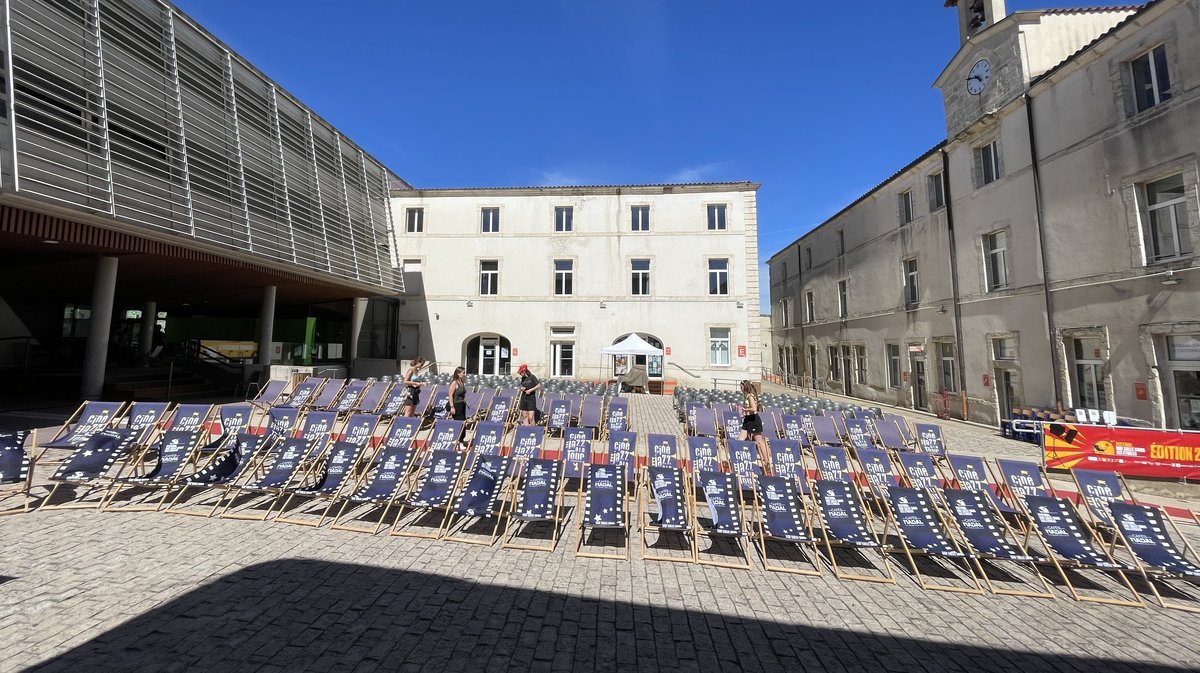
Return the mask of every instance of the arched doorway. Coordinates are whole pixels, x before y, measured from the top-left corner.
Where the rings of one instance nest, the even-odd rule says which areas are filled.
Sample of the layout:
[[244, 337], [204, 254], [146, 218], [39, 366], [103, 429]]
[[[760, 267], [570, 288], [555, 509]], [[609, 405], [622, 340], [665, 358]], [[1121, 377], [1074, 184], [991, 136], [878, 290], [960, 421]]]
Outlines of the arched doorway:
[[[651, 378], [663, 378], [663, 357], [658, 355], [653, 356], [639, 355], [628, 356], [624, 355], [613, 355], [613, 367], [614, 375], [620, 376], [627, 372], [630, 365], [641, 365], [646, 367], [647, 376]], [[663, 342], [654, 335], [648, 333], [636, 332], [639, 337], [656, 348], [663, 349]], [[614, 339], [612, 343], [616, 344], [628, 337], [632, 333], [625, 333]]]
[[511, 349], [509, 339], [497, 334], [481, 334], [470, 339], [465, 343], [464, 352], [465, 369], [468, 373], [486, 375], [509, 375], [511, 370]]

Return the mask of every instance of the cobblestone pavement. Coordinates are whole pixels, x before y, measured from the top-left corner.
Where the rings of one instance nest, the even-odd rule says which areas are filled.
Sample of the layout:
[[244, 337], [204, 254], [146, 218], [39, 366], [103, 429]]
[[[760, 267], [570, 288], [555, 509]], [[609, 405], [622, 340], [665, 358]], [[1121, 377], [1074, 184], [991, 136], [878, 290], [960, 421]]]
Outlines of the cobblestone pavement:
[[[1199, 617], [1185, 612], [1075, 603], [1058, 587], [1056, 600], [921, 591], [895, 556], [896, 586], [770, 573], [760, 568], [738, 570], [642, 560], [635, 544], [632, 561], [575, 558], [573, 527], [552, 554], [268, 523], [170, 515], [69, 510], [0, 517], [0, 671], [137, 671], [252, 670], [275, 671], [641, 670], [850, 671], [1103, 671], [1200, 670]], [[636, 427], [669, 412], [656, 399], [634, 396], [630, 414]], [[1093, 590], [1113, 591], [1103, 578]]]

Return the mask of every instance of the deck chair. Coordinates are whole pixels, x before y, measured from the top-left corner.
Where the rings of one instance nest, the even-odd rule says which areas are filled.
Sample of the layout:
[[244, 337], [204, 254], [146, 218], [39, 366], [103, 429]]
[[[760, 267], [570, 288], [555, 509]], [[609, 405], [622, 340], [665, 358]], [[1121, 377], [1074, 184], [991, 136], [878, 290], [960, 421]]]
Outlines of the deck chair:
[[[797, 479], [778, 474], [759, 476], [754, 493], [754, 506], [757, 522], [756, 536], [764, 569], [769, 571], [818, 576], [822, 574], [819, 558], [816, 548], [816, 537], [811, 524], [812, 514], [805, 503]], [[806, 561], [812, 565], [812, 569], [771, 562], [770, 546], [794, 545], [802, 552]]]
[[458, 449], [460, 441], [463, 436], [464, 421], [448, 420], [438, 420], [428, 437], [427, 451], [453, 451]]
[[[650, 465], [642, 470], [642, 482], [637, 490], [637, 514], [643, 560], [653, 560], [683, 562], [695, 562], [695, 547], [693, 543], [695, 507], [690, 494], [692, 489], [688, 488], [686, 471], [677, 466], [658, 466]], [[687, 557], [676, 554], [660, 554], [653, 551], [654, 547], [665, 541], [668, 535], [682, 537], [686, 543]], [[657, 535], [654, 546], [649, 543], [647, 537], [649, 532]], [[652, 513], [649, 507], [651, 497], [656, 505]]]
[[282, 436], [290, 436], [294, 433], [299, 415], [299, 409], [292, 407], [276, 406], [268, 409], [266, 415], [261, 424], [256, 430], [256, 434], [276, 433]]
[[[1109, 501], [1110, 519], [1116, 523], [1116, 531], [1132, 554], [1136, 568], [1147, 584], [1161, 607], [1200, 613], [1200, 605], [1193, 591], [1191, 604], [1165, 600], [1155, 583], [1170, 580], [1182, 580], [1194, 586], [1200, 583], [1200, 559], [1187, 539], [1161, 507], [1118, 500]], [[1176, 538], [1182, 542], [1182, 549], [1175, 542]]]
[[[559, 535], [562, 505], [563, 461], [553, 459], [533, 458], [526, 461], [520, 469], [519, 489], [511, 490], [511, 502], [504, 532], [503, 548], [509, 548], [551, 552], [555, 549]], [[522, 537], [534, 524], [546, 523], [551, 527], [548, 545], [540, 545], [529, 542], [527, 537]]]
[[606, 412], [605, 423], [605, 433], [618, 432], [623, 432], [629, 430], [629, 420], [628, 399], [617, 397], [610, 399]]
[[686, 428], [688, 434], [694, 434], [696, 413], [701, 409], [705, 408], [705, 404], [698, 401], [690, 401], [685, 403], [684, 408], [684, 417]]
[[828, 481], [850, 481], [855, 478], [845, 449], [841, 447], [815, 446], [813, 448], [819, 474], [821, 479]]
[[696, 410], [695, 421], [695, 425], [692, 434], [696, 436], [712, 437], [714, 438], [718, 437], [718, 421], [716, 412], [712, 409], [705, 407]]
[[801, 423], [801, 426], [807, 436], [811, 438], [816, 438], [816, 428], [813, 419], [818, 416], [811, 409], [800, 409], [796, 411]]
[[494, 391], [476, 391], [468, 390], [465, 394], [465, 401], [466, 405], [465, 416], [468, 421], [475, 420], [479, 415], [481, 410], [485, 408], [485, 396], [486, 398], [486, 403], [490, 403], [491, 396], [494, 395]]
[[[164, 511], [173, 514], [209, 517], [216, 513], [232, 486], [240, 482], [261, 464], [263, 457], [281, 439], [278, 433], [255, 434], [242, 433], [224, 445], [221, 453], [217, 455], [206, 465], [177, 483], [179, 490]], [[189, 489], [218, 490], [222, 493], [210, 508], [202, 502], [197, 504], [188, 499]]]
[[782, 432], [781, 427], [782, 423], [781, 416], [778, 410], [772, 409], [763, 409], [759, 415], [763, 426], [763, 436], [768, 440], [782, 437]]
[[546, 429], [552, 433], [556, 431], [560, 433], [565, 429], [570, 426], [572, 413], [572, 404], [570, 400], [564, 399], [555, 399], [549, 401], [549, 409], [546, 418]]
[[608, 434], [606, 450], [606, 464], [613, 465], [624, 465], [627, 482], [633, 482], [637, 480], [638, 476], [636, 468], [637, 448], [637, 433], [621, 431], [615, 431]]
[[801, 442], [791, 439], [773, 439], [768, 441], [770, 474], [776, 476], [797, 481], [802, 493], [807, 493], [807, 473]]
[[880, 445], [887, 449], [897, 452], [904, 452], [911, 451], [910, 444], [906, 441], [900, 428], [893, 419], [889, 418], [875, 420], [876, 433]]
[[391, 381], [375, 381], [370, 383], [368, 387], [363, 393], [358, 404], [358, 411], [366, 413], [379, 415], [382, 404], [393, 385]]
[[149, 437], [150, 433], [166, 419], [170, 403], [164, 402], [133, 402], [130, 406], [125, 415], [126, 420], [125, 429], [133, 433], [135, 437], [134, 442], [138, 444], [144, 443]]
[[[1048, 558], [1071, 595], [1075, 600], [1127, 606], [1144, 607], [1144, 603], [1123, 571], [1136, 569], [1116, 562], [1090, 527], [1079, 516], [1073, 504], [1067, 499], [1053, 496], [1026, 494], [1022, 499], [1034, 529], [1046, 548], [1052, 552]], [[1066, 572], [1066, 568], [1096, 570], [1113, 575], [1130, 592], [1131, 600], [1100, 596], [1085, 595], [1079, 592]]]
[[718, 412], [719, 418], [724, 435], [728, 439], [740, 437], [742, 417], [736, 410], [725, 408]]
[[809, 416], [808, 418], [812, 426], [814, 435], [813, 443], [814, 447], [821, 446], [843, 447], [844, 445], [841, 437], [835, 425], [830, 417], [820, 416]]
[[[580, 481], [577, 497], [577, 507], [581, 514], [578, 518], [577, 538], [575, 557], [630, 559], [629, 530], [629, 516], [626, 465], [588, 464], [585, 471], [585, 478]], [[619, 553], [597, 551], [588, 542], [597, 538], [600, 531], [620, 531]]]
[[[230, 486], [222, 500], [224, 505], [218, 516], [222, 518], [264, 521], [268, 519], [289, 488], [301, 484], [308, 465], [308, 457], [321, 452], [328, 436], [309, 441], [302, 437], [285, 438], [272, 446], [264, 454], [261, 465], [265, 470], [261, 477]], [[242, 495], [252, 495], [251, 501], [243, 509], [232, 511], [238, 500]], [[254, 514], [256, 509], [262, 514]]]
[[1121, 475], [1108, 471], [1075, 468], [1070, 471], [1078, 489], [1079, 497], [1083, 502], [1090, 522], [1095, 528], [1111, 537], [1116, 534], [1116, 526], [1111, 517], [1110, 504], [1116, 502], [1127, 502], [1126, 494], [1131, 493]]
[[[396, 536], [436, 539], [441, 536], [445, 515], [444, 510], [449, 506], [461, 479], [467, 454], [451, 450], [440, 449], [426, 452], [418, 470], [419, 477], [407, 497], [399, 499], [399, 507], [390, 534]], [[431, 530], [429, 525], [418, 531], [408, 530], [420, 522], [436, 518], [436, 527]], [[407, 510], [413, 511], [416, 515], [406, 521], [404, 515]]]
[[336, 422], [336, 413], [328, 411], [309, 411], [303, 416], [298, 434], [302, 438], [310, 441], [322, 437], [329, 437], [332, 432]]
[[162, 427], [166, 430], [197, 432], [205, 431], [214, 410], [214, 406], [210, 404], [195, 403], [193, 404], [178, 404], [168, 420]]
[[889, 454], [881, 449], [870, 448], [857, 450], [857, 457], [862, 473], [865, 478], [870, 501], [877, 503], [887, 502], [887, 494], [889, 490], [900, 485], [900, 479], [896, 474]]
[[504, 447], [503, 443], [506, 432], [502, 423], [483, 421], [476, 424], [469, 448], [477, 455], [502, 455]]
[[[50, 479], [53, 484], [49, 492], [39, 505], [38, 510], [71, 509], [91, 509], [100, 507], [103, 503], [103, 493], [99, 500], [84, 500], [90, 495], [101, 488], [98, 482], [105, 477], [117, 461], [128, 457], [133, 447], [134, 434], [123, 430], [105, 429], [86, 437], [81, 445], [60, 463]], [[71, 500], [55, 504], [54, 497], [62, 486], [70, 486], [74, 491]], [[81, 487], [86, 487], [81, 493], [77, 490]]]
[[659, 467], [673, 467], [677, 465], [680, 458], [676, 436], [663, 434], [647, 434], [647, 462], [650, 466]]
[[336, 414], [332, 409], [341, 392], [346, 384], [346, 380], [336, 379], [328, 379], [311, 398], [306, 406], [310, 410], [331, 412]]
[[943, 458], [946, 454], [946, 447], [940, 426], [935, 424], [915, 423], [916, 430], [917, 446], [921, 451], [935, 458]]
[[1011, 505], [1028, 516], [1027, 508], [1024, 503], [1025, 498], [1031, 496], [1055, 496], [1041, 467], [1033, 462], [997, 458], [995, 462], [1003, 480]]
[[[692, 518], [694, 528], [692, 538], [694, 560], [699, 564], [738, 569], [749, 569], [751, 565], [750, 546], [746, 540], [745, 509], [738, 481], [730, 473], [703, 471], [697, 473], [698, 487], [704, 494], [708, 515], [707, 519], [697, 515]], [[720, 542], [726, 542], [739, 548], [741, 558], [739, 562], [708, 558], [708, 554], [716, 553]], [[707, 536], [712, 544], [702, 555], [699, 545], [700, 536]], [[753, 483], [741, 482], [744, 487], [753, 489]]]
[[[971, 550], [978, 575], [991, 593], [1001, 595], [1010, 595], [1054, 599], [1053, 589], [1034, 564], [1045, 559], [1027, 547], [1028, 532], [1023, 538], [1018, 536], [1005, 520], [991, 499], [985, 497], [983, 491], [975, 491], [958, 488], [944, 491], [950, 513], [963, 537], [966, 546]], [[1028, 582], [1023, 584], [1026, 588], [1014, 589], [993, 580], [983, 565], [983, 560], [993, 564], [1004, 563], [1013, 565], [1041, 584], [1041, 592], [1030, 588], [1032, 584]]]
[[[332, 517], [331, 529], [377, 534], [385, 524], [387, 515], [402, 493], [409, 491], [406, 487], [411, 470], [416, 461], [417, 450], [411, 445], [411, 436], [406, 442], [401, 435], [397, 435], [394, 441], [385, 442], [372, 461], [373, 468], [365, 475], [348, 495], [339, 496], [340, 503], [337, 512]], [[373, 526], [356, 526], [351, 522], [359, 520], [372, 511], [378, 512], [378, 519]], [[417, 418], [406, 419], [415, 422]]]
[[37, 449], [25, 450], [25, 444], [30, 432], [25, 430], [0, 433], [0, 503], [7, 502], [10, 498], [21, 497], [21, 505], [4, 504], [0, 506], [0, 516], [32, 511], [31, 504], [37, 500], [31, 494], [33, 469], [37, 461], [37, 456], [32, 452]]
[[103, 430], [114, 427], [124, 416], [125, 402], [115, 402], [85, 401], [62, 425], [49, 442], [42, 444], [43, 449], [69, 449], [73, 450], [82, 445], [90, 438]]
[[729, 440], [727, 446], [731, 466], [739, 492], [753, 489], [755, 479], [762, 474], [762, 461], [758, 458], [758, 446], [753, 441]]
[[583, 399], [579, 414], [579, 419], [578, 426], [589, 430], [592, 438], [599, 438], [602, 425], [603, 403], [603, 399], [597, 395], [587, 395]]
[[485, 415], [486, 420], [492, 422], [506, 425], [510, 423], [512, 414], [514, 409], [513, 404], [513, 397], [511, 393], [503, 392], [497, 392], [493, 398], [490, 406]]
[[701, 436], [692, 436], [687, 438], [687, 448], [690, 455], [690, 465], [694, 474], [700, 471], [723, 471], [724, 465], [720, 458], [718, 441], [715, 437]]
[[[782, 419], [784, 438], [799, 442], [803, 438], [806, 442], [808, 438], [800, 416], [796, 415], [784, 414]], [[736, 431], [733, 436], [736, 436]]]
[[882, 420], [894, 423], [905, 445], [910, 447], [915, 444], [916, 439], [911, 431], [908, 420], [902, 416], [892, 413], [886, 413], [882, 415]]
[[[249, 403], [219, 405], [215, 420], [210, 420], [205, 424], [208, 437], [210, 441], [202, 447], [204, 451], [211, 451], [220, 447], [222, 443], [242, 432], [246, 431], [250, 425], [253, 408]], [[180, 432], [173, 427], [171, 431]]]
[[1021, 514], [1020, 510], [1013, 507], [1000, 497], [1001, 491], [998, 486], [991, 481], [986, 462], [983, 457], [949, 453], [945, 456], [952, 473], [952, 482], [956, 484], [958, 489], [970, 491], [985, 492], [995, 509], [1003, 515], [1010, 516]]
[[[162, 508], [173, 486], [185, 477], [183, 470], [189, 465], [195, 465], [197, 456], [200, 451], [201, 433], [173, 430], [162, 433], [153, 447], [147, 447], [140, 455], [128, 462], [139, 464], [145, 460], [144, 455], [152, 451], [156, 454], [156, 466], [146, 474], [119, 474], [112, 480], [100, 507], [101, 511], [157, 511]], [[145, 497], [138, 503], [115, 506], [114, 502], [121, 491], [130, 488], [153, 491], [162, 490], [162, 496], [151, 506]], [[132, 503], [132, 498], [128, 498], [126, 503]]]
[[296, 408], [302, 408], [308, 406], [313, 398], [325, 383], [326, 379], [309, 376], [298, 383], [292, 391], [285, 402], [281, 406], [286, 406]]
[[528, 461], [540, 457], [543, 448], [545, 435], [545, 427], [521, 425], [517, 427], [511, 449], [511, 454], [514, 459], [513, 469], [519, 469], [519, 462]]
[[373, 446], [375, 433], [379, 424], [379, 417], [373, 414], [365, 413], [355, 413], [350, 415], [339, 431], [333, 434], [334, 441], [343, 441], [365, 446]]
[[412, 417], [394, 417], [391, 422], [384, 436], [380, 446], [390, 448], [411, 446], [419, 429], [419, 419]]
[[[452, 504], [446, 511], [443, 533], [444, 540], [491, 546], [499, 537], [499, 527], [508, 500], [503, 497], [507, 478], [510, 473], [510, 458], [506, 456], [475, 454], [467, 477]], [[482, 526], [486, 530], [485, 519], [494, 519], [486, 538], [467, 534], [473, 526]]]
[[[284, 393], [288, 384], [286, 380], [270, 379], [258, 389], [255, 398], [245, 400], [258, 408], [267, 408], [282, 403], [285, 396]], [[250, 392], [249, 387], [246, 393]]]
[[377, 411], [380, 416], [387, 417], [394, 417], [399, 415], [407, 400], [407, 387], [401, 383], [397, 383], [389, 389], [378, 406]]
[[[973, 568], [971, 552], [957, 538], [954, 531], [946, 523], [933, 499], [925, 488], [916, 488], [895, 486], [887, 489], [886, 500], [888, 507], [884, 532], [885, 539], [892, 528], [898, 532], [902, 551], [918, 584], [922, 589], [964, 593], [982, 594], [984, 590]], [[940, 560], [961, 569], [965, 575], [962, 579], [968, 586], [931, 581], [922, 573], [914, 555]]]
[[[861, 496], [854, 482], [821, 479], [814, 482], [812, 486], [822, 522], [822, 541], [831, 567], [836, 578], [885, 583], [895, 583], [895, 578], [887, 559], [888, 547], [876, 531], [869, 515], [863, 506]], [[867, 561], [865, 550], [873, 549], [879, 553], [882, 561], [882, 575], [870, 575], [844, 571], [834, 551], [835, 546], [855, 552]]]
[[335, 401], [328, 405], [328, 410], [332, 411], [338, 414], [346, 414], [357, 410], [362, 397], [370, 383], [365, 380], [359, 379], [350, 379], [341, 390]]
[[865, 419], [853, 418], [849, 418], [845, 420], [847, 436], [850, 446], [856, 451], [876, 448], [871, 431]]
[[[356, 470], [362, 456], [367, 449], [365, 442], [357, 443], [353, 441], [341, 440], [333, 443], [320, 462], [320, 467], [311, 486], [288, 489], [274, 521], [316, 527], [322, 526], [330, 514], [337, 497], [347, 488], [352, 487]], [[315, 521], [310, 517], [303, 516], [311, 505], [322, 500], [326, 504]], [[292, 504], [298, 498], [308, 501], [301, 503], [293, 511]]]
[[938, 472], [931, 456], [925, 453], [903, 452], [898, 452], [897, 455], [906, 485], [910, 488], [927, 490], [930, 499], [939, 506], [944, 505], [944, 501], [941, 494], [942, 483]]
[[592, 446], [590, 432], [584, 428], [567, 428], [564, 433], [561, 456], [565, 464], [565, 479], [579, 479], [583, 477], [586, 464], [591, 463]]

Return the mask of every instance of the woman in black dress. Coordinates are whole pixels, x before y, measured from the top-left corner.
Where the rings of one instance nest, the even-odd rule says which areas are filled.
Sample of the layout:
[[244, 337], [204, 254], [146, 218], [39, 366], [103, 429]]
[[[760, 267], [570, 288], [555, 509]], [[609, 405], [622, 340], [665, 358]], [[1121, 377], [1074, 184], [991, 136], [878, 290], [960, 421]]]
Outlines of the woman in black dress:
[[403, 380], [405, 388], [405, 399], [401, 409], [401, 416], [413, 417], [419, 402], [420, 388], [426, 384], [420, 378], [419, 372], [425, 363], [424, 359], [418, 356], [412, 360], [410, 367], [405, 373]]
[[517, 370], [521, 378], [521, 395], [518, 408], [522, 413], [524, 425], [534, 425], [537, 405], [537, 391], [540, 387], [540, 382], [529, 370], [526, 364], [521, 364]]
[[742, 430], [739, 437], [740, 441], [752, 440], [755, 444], [760, 458], [768, 454], [768, 448], [763, 433], [763, 424], [759, 415], [760, 409], [759, 401], [753, 385], [749, 380], [743, 380], [740, 385], [744, 396], [742, 407], [743, 418], [741, 426]]
[[449, 389], [449, 397], [451, 401], [452, 409], [452, 420], [466, 421], [466, 392], [465, 369], [462, 367], [457, 367], [454, 371]]

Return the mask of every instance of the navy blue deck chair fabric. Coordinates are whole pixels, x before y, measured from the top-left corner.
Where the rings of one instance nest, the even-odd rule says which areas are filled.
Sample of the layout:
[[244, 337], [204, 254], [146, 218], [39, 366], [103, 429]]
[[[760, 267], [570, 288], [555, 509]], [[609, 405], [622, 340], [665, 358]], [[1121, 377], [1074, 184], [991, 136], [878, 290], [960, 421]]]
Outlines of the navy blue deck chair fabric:
[[332, 430], [336, 421], [336, 413], [328, 411], [310, 411], [303, 418], [300, 436], [307, 441], [312, 441], [324, 437], [328, 437]]
[[420, 419], [413, 417], [398, 417], [394, 418], [383, 440], [383, 446], [387, 448], [407, 447], [411, 444], [419, 429]]
[[157, 453], [156, 465], [151, 471], [142, 476], [130, 476], [123, 479], [126, 481], [136, 483], [165, 483], [175, 481], [188, 461], [200, 440], [200, 433], [171, 430], [163, 433], [156, 443]]
[[550, 407], [547, 419], [547, 427], [550, 429], [563, 429], [570, 426], [571, 420], [572, 404], [570, 400], [564, 399], [558, 399], [550, 401]]
[[486, 419], [491, 422], [502, 423], [506, 423], [512, 411], [513, 397], [511, 393], [505, 392], [498, 392], [494, 397], [486, 415]]
[[25, 451], [24, 444], [29, 432], [21, 429], [21, 431], [0, 433], [0, 483], [5, 485], [23, 483], [27, 480], [31, 466], [32, 459], [30, 453]]
[[966, 556], [948, 536], [936, 512], [934, 503], [926, 490], [903, 487], [894, 487], [887, 490], [887, 500], [890, 506], [899, 531], [909, 547], [919, 549], [929, 555], [947, 558], [962, 558]]
[[343, 389], [346, 382], [340, 379], [329, 379], [317, 392], [310, 400], [308, 406], [313, 409], [328, 411], [332, 411], [335, 401]]
[[585, 464], [590, 463], [592, 449], [591, 434], [586, 428], [567, 428], [564, 432], [561, 457], [565, 464], [565, 478], [579, 478], [583, 476]]
[[763, 426], [763, 436], [769, 440], [782, 437], [782, 424], [781, 415], [779, 411], [775, 409], [763, 409], [760, 416]]
[[378, 414], [381, 405], [385, 396], [393, 385], [390, 382], [380, 381], [371, 382], [360, 398], [358, 405], [358, 410], [364, 413]]
[[865, 449], [876, 449], [871, 431], [865, 419], [853, 418], [849, 418], [845, 420], [847, 435], [851, 447], [858, 451]]
[[947, 454], [946, 459], [952, 470], [959, 489], [970, 491], [985, 492], [993, 505], [1001, 514], [1012, 514], [1018, 511], [1000, 498], [996, 486], [991, 483], [985, 461], [983, 457], [954, 454]]
[[297, 408], [303, 407], [309, 404], [319, 387], [324, 383], [324, 379], [310, 377], [299, 382], [288, 397], [288, 400], [281, 406], [285, 406]]
[[871, 496], [880, 499], [886, 498], [888, 491], [899, 484], [898, 478], [895, 473], [891, 460], [887, 452], [881, 449], [869, 448], [867, 449], [859, 449], [857, 453], [859, 462], [867, 481]]
[[894, 423], [902, 439], [907, 446], [911, 446], [916, 441], [905, 418], [897, 414], [891, 413], [884, 413], [882, 419]]
[[690, 530], [690, 518], [687, 511], [687, 505], [683, 486], [685, 478], [683, 470], [675, 467], [663, 467], [649, 466], [648, 475], [651, 492], [656, 502], [657, 514], [652, 523], [662, 529], [678, 531]]
[[829, 536], [844, 544], [864, 548], [876, 548], [881, 546], [879, 541], [869, 528], [867, 517], [856, 495], [852, 484], [846, 481], [835, 481], [822, 479], [814, 482], [817, 503], [823, 524]]
[[705, 407], [704, 403], [696, 401], [690, 401], [685, 403], [685, 414], [686, 426], [690, 434], [694, 432], [696, 425], [696, 415], [699, 410]]
[[946, 449], [940, 426], [934, 424], [920, 423], [916, 423], [917, 443], [921, 451], [934, 457], [943, 457], [946, 453]]
[[834, 425], [837, 430], [839, 435], [844, 438], [848, 435], [845, 424], [846, 416], [843, 412], [831, 411], [832, 412], [827, 412], [829, 417], [833, 421]]
[[584, 527], [599, 528], [624, 528], [626, 524], [626, 465], [614, 465], [594, 464], [587, 466], [583, 523]]
[[223, 436], [235, 436], [248, 428], [253, 407], [247, 403], [238, 403], [236, 404], [224, 404], [219, 407], [219, 418], [221, 431]]
[[213, 412], [213, 406], [209, 404], [179, 404], [165, 428], [169, 430], [175, 430], [193, 432], [201, 431], [204, 427]]
[[768, 539], [791, 542], [811, 542], [812, 537], [804, 519], [800, 493], [794, 479], [774, 475], [760, 477], [756, 487], [759, 500], [762, 504], [762, 532]]
[[720, 422], [722, 426], [726, 438], [735, 438], [740, 436], [742, 419], [741, 414], [735, 410], [731, 409], [721, 409], [719, 413]]
[[88, 439], [109, 427], [118, 416], [124, 404], [123, 402], [99, 402], [91, 401], [86, 403], [77, 416], [76, 422], [62, 435], [43, 445], [47, 448], [59, 448], [70, 449], [83, 445]]
[[886, 448], [894, 451], [901, 452], [910, 451], [910, 446], [906, 441], [900, 428], [893, 419], [887, 418], [885, 414], [885, 419], [880, 419], [875, 421], [876, 432], [880, 443]]
[[364, 449], [364, 445], [345, 441], [338, 441], [331, 446], [325, 458], [321, 471], [311, 488], [297, 489], [297, 493], [303, 495], [333, 495], [339, 492], [348, 480], [354, 477], [354, 469]]
[[810, 416], [809, 419], [814, 431], [814, 446], [822, 445], [826, 446], [843, 447], [843, 442], [831, 418], [823, 416]]
[[1037, 495], [1024, 495], [1025, 503], [1030, 515], [1030, 519], [1047, 545], [1059, 556], [1084, 566], [1105, 569], [1128, 569], [1128, 567], [1114, 562], [1104, 553], [1094, 546], [1092, 537], [1069, 501], [1062, 498]]
[[738, 487], [732, 475], [726, 473], [705, 471], [698, 474], [699, 484], [704, 494], [712, 524], [706, 528], [707, 533], [728, 536], [741, 536], [743, 532], [741, 507], [736, 490]]
[[1109, 505], [1114, 502], [1120, 502], [1125, 500], [1121, 481], [1115, 472], [1077, 468], [1071, 471], [1079, 487], [1079, 491], [1087, 508], [1099, 524], [1108, 528], [1115, 527], [1111, 517]]
[[225, 445], [226, 451], [202, 469], [188, 476], [184, 481], [187, 486], [207, 486], [229, 484], [241, 478], [265, 449], [279, 439], [279, 435], [275, 433], [260, 435], [240, 432], [233, 441]]
[[435, 450], [428, 454], [417, 493], [407, 501], [407, 505], [426, 508], [442, 507], [449, 503], [453, 494], [454, 488], [458, 481], [465, 461], [466, 454], [448, 450]]
[[495, 507], [510, 472], [510, 460], [507, 456], [493, 455], [477, 455], [463, 488], [459, 490], [451, 509], [455, 513], [475, 517], [489, 516], [495, 513]]
[[1027, 553], [1008, 539], [1006, 525], [997, 517], [997, 511], [989, 505], [982, 491], [974, 491], [962, 489], [948, 489], [944, 491], [949, 510], [963, 534], [969, 547], [977, 553], [1004, 560], [1019, 562], [1035, 561], [1035, 557]]
[[813, 449], [821, 479], [829, 481], [850, 481], [852, 477], [850, 465], [845, 449], [841, 447], [819, 446], [814, 446]]
[[609, 401], [606, 416], [605, 424], [608, 432], [622, 432], [628, 430], [628, 400], [625, 398], [614, 397]]
[[770, 454], [771, 473], [776, 476], [791, 479], [807, 480], [804, 465], [802, 447], [799, 441], [788, 439], [771, 439], [768, 443]]
[[355, 413], [348, 418], [337, 437], [338, 441], [343, 441], [365, 446], [369, 444], [378, 426], [379, 417], [375, 415], [366, 413]]
[[693, 472], [708, 471], [721, 471], [721, 462], [719, 458], [719, 449], [716, 437], [704, 436], [693, 436], [687, 438], [687, 446]]
[[798, 442], [808, 440], [807, 434], [805, 430], [800, 416], [792, 414], [784, 414], [782, 418], [784, 438]]
[[539, 521], [555, 518], [556, 502], [560, 487], [562, 464], [560, 460], [535, 458], [528, 461], [522, 479], [521, 497], [514, 515], [519, 519], [529, 521]]
[[92, 435], [61, 463], [50, 479], [54, 481], [85, 482], [98, 478], [107, 472], [118, 459], [125, 455], [133, 443], [133, 436], [125, 431], [106, 429]]
[[334, 403], [329, 408], [336, 413], [347, 413], [356, 410], [362, 397], [368, 386], [368, 382], [361, 379], [351, 379], [342, 390], [340, 395]]
[[125, 429], [135, 435], [135, 442], [140, 443], [146, 439], [153, 428], [164, 419], [169, 403], [163, 402], [133, 402], [126, 414], [127, 421]]
[[614, 466], [619, 465], [625, 466], [625, 474], [628, 481], [633, 481], [636, 475], [635, 464], [636, 457], [637, 437], [636, 433], [624, 431], [613, 431], [608, 434], [607, 455], [607, 464]]
[[696, 410], [694, 432], [696, 436], [714, 437], [718, 437], [718, 421], [716, 412], [712, 409], [705, 407]]
[[799, 409], [797, 413], [800, 419], [803, 430], [810, 438], [815, 438], [816, 432], [813, 418], [817, 415], [810, 409]]
[[997, 459], [996, 464], [1007, 487], [1017, 501], [1021, 501], [1030, 496], [1043, 497], [1050, 495], [1038, 465], [1031, 462], [1005, 459]]
[[753, 488], [754, 481], [762, 472], [757, 453], [757, 445], [752, 441], [728, 440], [727, 447], [729, 452], [731, 465], [738, 487], [743, 490], [749, 490]]
[[369, 473], [364, 483], [346, 499], [360, 503], [380, 503], [391, 500], [397, 490], [401, 486], [413, 463], [417, 452], [409, 443], [391, 446], [385, 445], [374, 459], [375, 469]]
[[446, 419], [437, 421], [429, 436], [428, 449], [432, 451], [445, 451], [454, 450], [463, 434], [464, 422]]
[[1171, 537], [1162, 510], [1157, 507], [1130, 503], [1118, 500], [1109, 503], [1110, 512], [1130, 550], [1143, 564], [1165, 572], [1184, 577], [1200, 579], [1200, 566], [1187, 559]]
[[545, 427], [521, 425], [517, 427], [513, 442], [512, 455], [515, 460], [519, 459], [528, 460], [536, 459], [540, 456], [544, 442], [545, 434]]
[[378, 409], [378, 413], [382, 416], [386, 417], [397, 416], [405, 405], [408, 395], [406, 386], [398, 383], [392, 386], [388, 391]]
[[469, 420], [476, 418], [483, 406], [486, 397], [489, 402], [492, 395], [494, 395], [494, 391], [473, 391], [468, 389], [465, 395], [465, 417]]
[[905, 474], [909, 487], [919, 489], [924, 489], [930, 492], [932, 497], [940, 502], [940, 491], [941, 485], [936, 468], [933, 463], [930, 455], [923, 453], [898, 453], [897, 457]]
[[293, 407], [280, 407], [271, 407], [268, 412], [267, 432], [273, 432], [285, 436], [291, 435], [294, 431], [298, 417], [299, 411]]
[[578, 425], [583, 428], [587, 428], [595, 433], [599, 432], [602, 422], [603, 400], [600, 396], [594, 395], [588, 395], [583, 398], [582, 405], [579, 414], [579, 421]]
[[678, 447], [675, 435], [655, 434], [648, 434], [647, 438], [648, 454], [647, 460], [649, 465], [655, 467], [675, 467], [679, 464], [678, 459]]
[[470, 448], [478, 455], [501, 455], [502, 443], [505, 432], [502, 424], [487, 421], [476, 424]]
[[286, 438], [271, 448], [266, 459], [275, 458], [262, 477], [246, 487], [252, 490], [282, 489], [291, 482], [305, 457], [309, 454], [310, 447], [303, 438]]
[[255, 398], [249, 401], [256, 406], [261, 407], [268, 407], [280, 403], [287, 385], [287, 381], [275, 379], [272, 379], [265, 382], [259, 389]]

